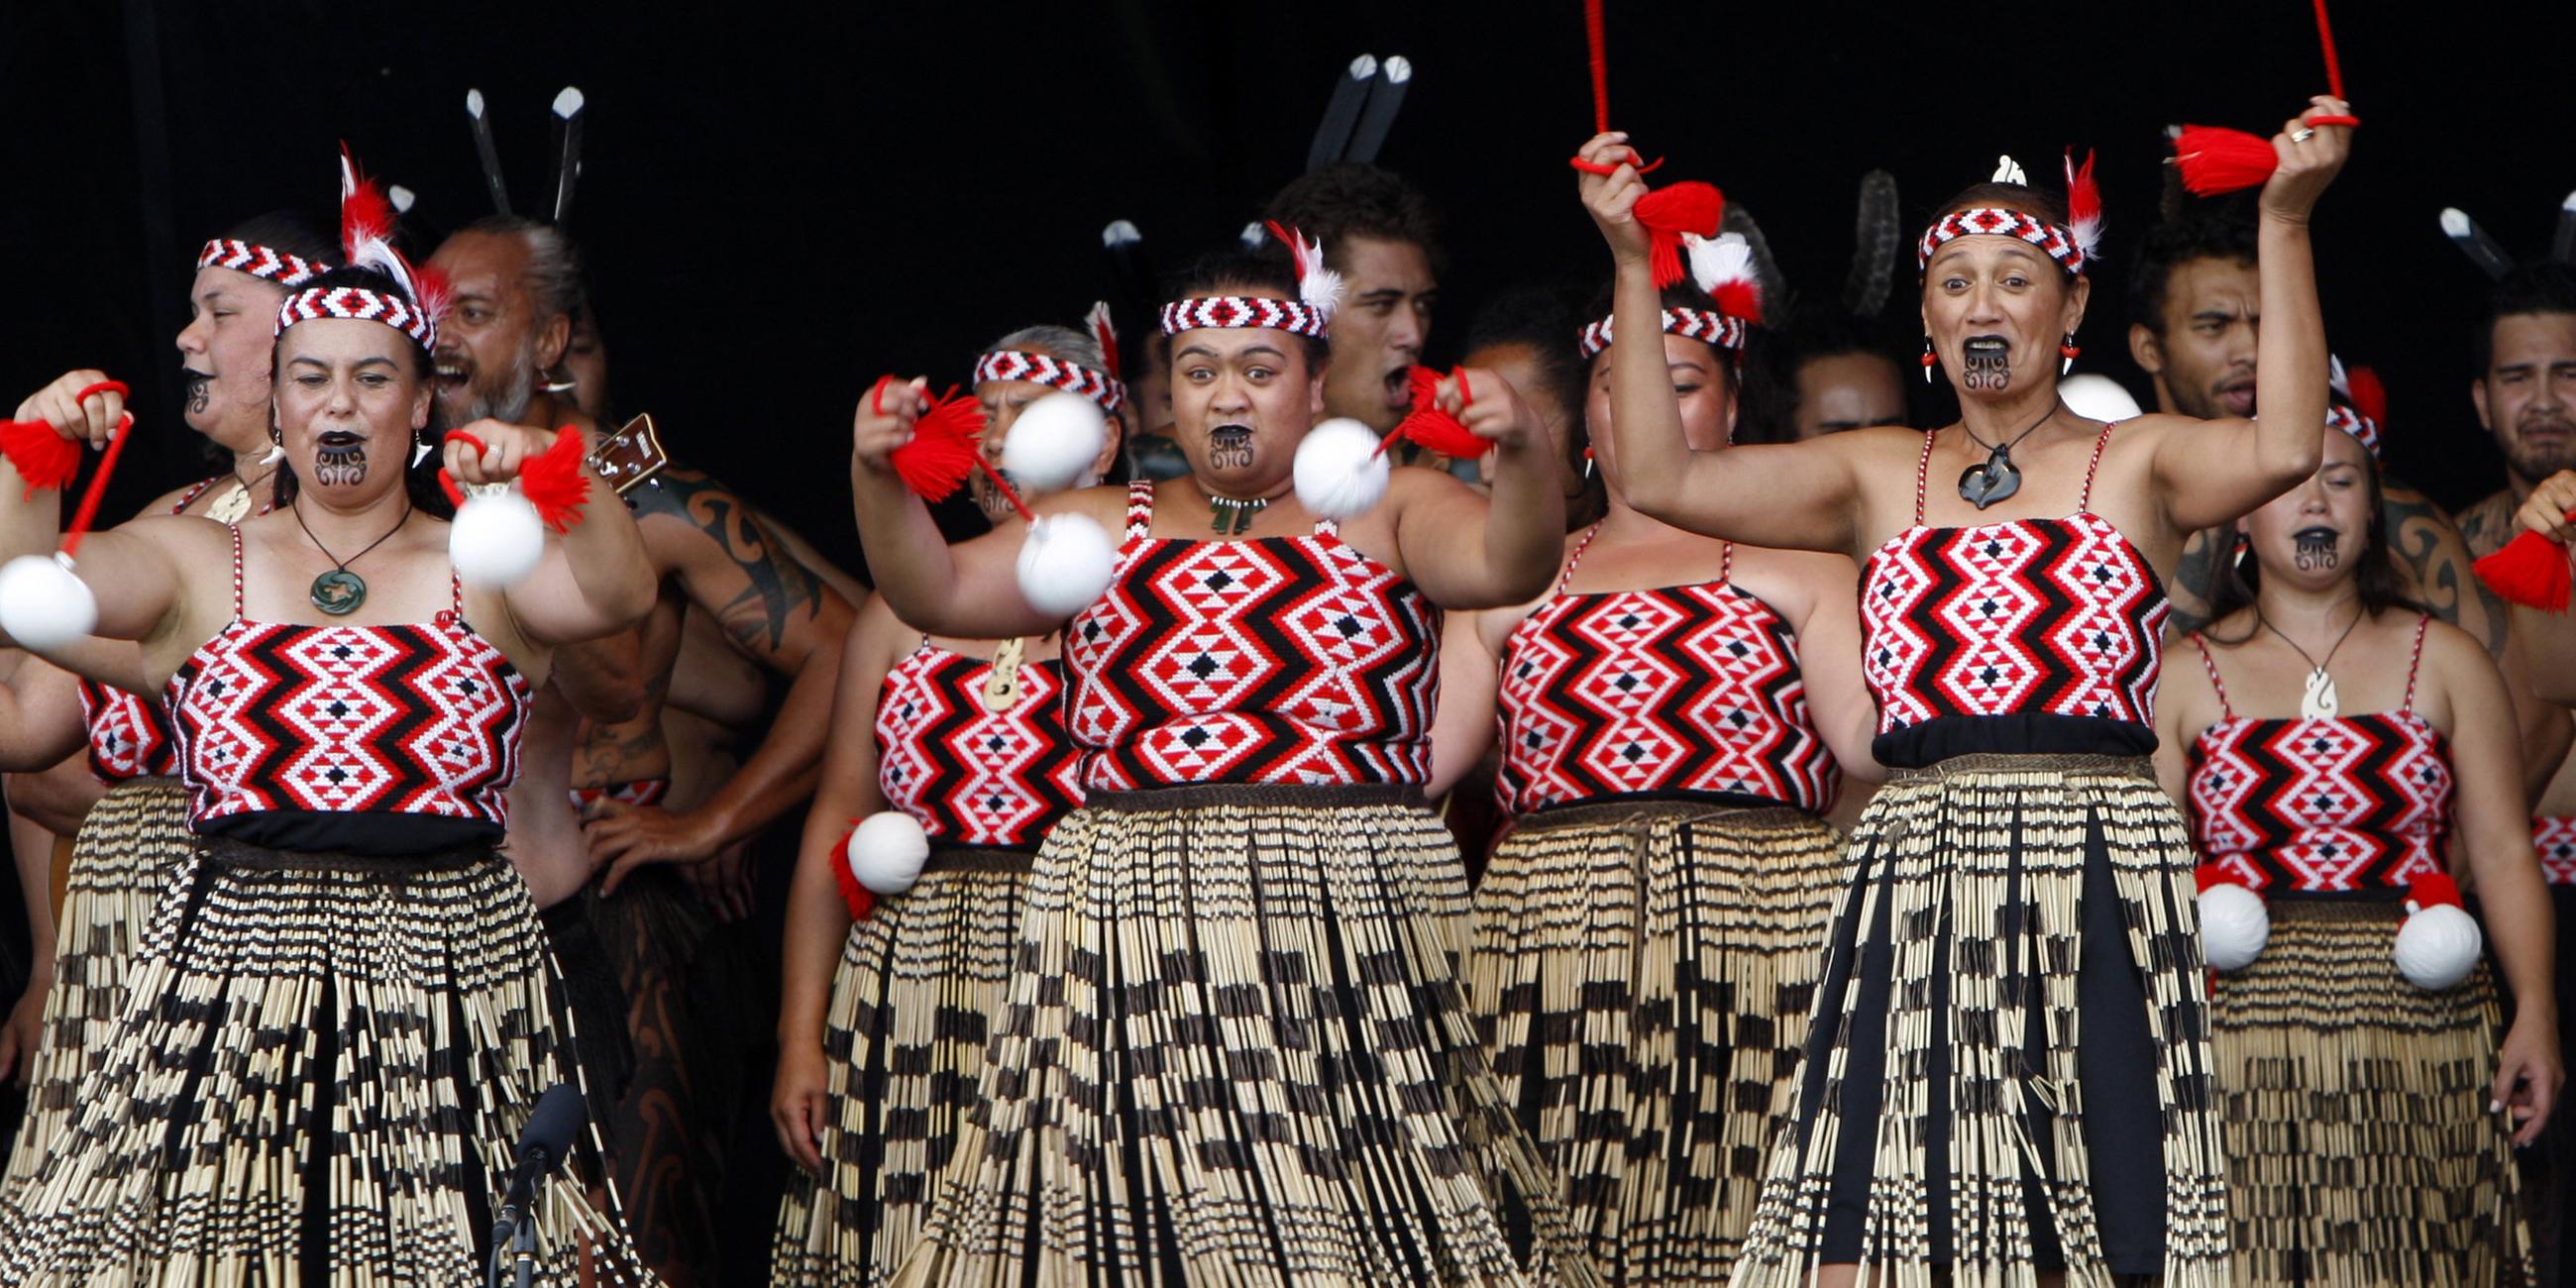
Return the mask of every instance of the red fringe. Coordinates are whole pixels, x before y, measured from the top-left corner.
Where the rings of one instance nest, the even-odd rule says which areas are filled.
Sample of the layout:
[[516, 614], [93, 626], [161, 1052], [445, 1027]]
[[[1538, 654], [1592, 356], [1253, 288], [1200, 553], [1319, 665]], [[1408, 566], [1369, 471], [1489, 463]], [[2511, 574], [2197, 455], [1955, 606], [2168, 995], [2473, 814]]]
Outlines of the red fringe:
[[2278, 158], [2270, 142], [2258, 136], [2227, 128], [2186, 125], [2175, 141], [2176, 160], [2186, 189], [2198, 196], [2209, 197], [2257, 187], [2266, 182], [2277, 168]]
[[1399, 436], [1441, 456], [1469, 460], [1479, 458], [1493, 447], [1493, 443], [1467, 429], [1462, 422], [1437, 404], [1437, 389], [1444, 376], [1436, 370], [1417, 365], [1410, 369], [1408, 378], [1412, 393], [1412, 411], [1403, 419], [1396, 431]]
[[1738, 280], [1720, 283], [1711, 297], [1720, 312], [1729, 317], [1738, 319], [1749, 324], [1760, 324], [1763, 320], [1763, 299], [1758, 281]]
[[378, 240], [390, 242], [396, 223], [396, 214], [378, 181], [363, 174], [344, 141], [341, 150], [353, 182], [351, 190], [343, 195], [341, 241], [344, 254], [350, 252], [363, 241]]
[[2443, 872], [2427, 872], [2410, 877], [2408, 897], [2420, 909], [2440, 905], [2463, 906], [2462, 896], [2453, 877]]
[[2218, 863], [2202, 863], [2195, 870], [2196, 892], [2204, 893], [2215, 886], [2228, 885], [2243, 885], [2242, 880]]
[[1707, 239], [1718, 234], [1724, 210], [1724, 198], [1717, 187], [1700, 181], [1683, 181], [1649, 193], [1635, 205], [1635, 216], [1650, 232], [1650, 260], [1654, 285], [1660, 290], [1682, 279], [1685, 274], [1680, 236], [1687, 232]]
[[2568, 550], [2540, 534], [2525, 530], [2494, 553], [2474, 562], [2473, 571], [2490, 589], [2510, 603], [2551, 613], [2564, 613], [2569, 607], [2572, 583], [2576, 583], [2576, 571], [2571, 571]]
[[859, 883], [850, 865], [848, 849], [857, 821], [853, 819], [850, 830], [846, 831], [830, 852], [830, 861], [840, 895], [854, 921], [864, 921], [871, 916], [874, 894]]
[[24, 499], [32, 499], [36, 491], [66, 488], [78, 475], [83, 449], [81, 444], [60, 434], [51, 424], [41, 420], [24, 422], [0, 420], [0, 454], [15, 466], [25, 484]]
[[931, 503], [950, 497], [975, 469], [986, 418], [979, 404], [971, 397], [960, 397], [953, 386], [948, 393], [930, 401], [930, 407], [916, 419], [912, 440], [890, 453], [889, 461], [909, 490]]
[[589, 496], [589, 477], [583, 466], [587, 444], [580, 433], [569, 425], [558, 430], [554, 444], [546, 451], [522, 462], [518, 480], [523, 495], [534, 506], [543, 522], [557, 534], [564, 534], [581, 521], [583, 508]]

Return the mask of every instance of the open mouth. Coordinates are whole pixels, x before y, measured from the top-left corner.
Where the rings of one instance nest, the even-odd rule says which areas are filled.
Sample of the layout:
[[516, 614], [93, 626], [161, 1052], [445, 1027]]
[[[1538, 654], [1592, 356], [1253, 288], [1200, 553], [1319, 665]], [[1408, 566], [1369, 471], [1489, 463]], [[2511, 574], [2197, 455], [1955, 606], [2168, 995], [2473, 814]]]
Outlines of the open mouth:
[[1396, 367], [1385, 375], [1383, 382], [1386, 392], [1388, 407], [1409, 407], [1413, 399], [1410, 382], [1410, 365]]
[[2231, 415], [2242, 417], [2250, 416], [2254, 413], [2256, 402], [2256, 384], [2249, 378], [2224, 384], [2219, 391], [2221, 399]]
[[1963, 355], [1971, 360], [1982, 359], [1990, 360], [2003, 358], [2009, 354], [2009, 345], [2004, 337], [1989, 335], [1968, 338], [1963, 344]]
[[433, 369], [433, 382], [440, 392], [462, 391], [470, 382], [470, 370], [462, 365], [448, 362], [437, 362]]
[[351, 431], [333, 430], [322, 433], [316, 441], [322, 449], [340, 449], [359, 445], [364, 442], [363, 436]]

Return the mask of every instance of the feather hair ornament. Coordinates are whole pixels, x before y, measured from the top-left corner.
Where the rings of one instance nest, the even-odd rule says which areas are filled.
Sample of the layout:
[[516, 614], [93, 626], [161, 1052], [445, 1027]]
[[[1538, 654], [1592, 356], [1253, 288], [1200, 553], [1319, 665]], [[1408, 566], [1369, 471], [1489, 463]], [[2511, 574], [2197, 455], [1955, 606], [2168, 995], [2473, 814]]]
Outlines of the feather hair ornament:
[[1884, 170], [1873, 170], [1862, 177], [1856, 222], [1854, 255], [1842, 299], [1846, 311], [1858, 317], [1874, 317], [1883, 310], [1892, 292], [1895, 267], [1902, 244], [1898, 188], [1892, 175]]
[[345, 264], [372, 268], [392, 279], [434, 326], [445, 317], [449, 304], [449, 288], [444, 274], [432, 269], [416, 269], [392, 244], [396, 220], [392, 206], [376, 181], [363, 175], [344, 142], [340, 158], [342, 185], [342, 240]]
[[2097, 262], [2104, 223], [2100, 190], [2094, 176], [2095, 155], [2090, 149], [2081, 168], [2075, 164], [2070, 147], [2064, 157], [2070, 230], [2086, 262]]
[[1291, 250], [1300, 300], [1320, 313], [1325, 323], [1329, 324], [1343, 297], [1343, 279], [1339, 273], [1325, 266], [1323, 247], [1319, 241], [1310, 241], [1298, 230], [1286, 227], [1275, 221], [1268, 221], [1265, 225], [1271, 235]]
[[1780, 301], [1790, 298], [1785, 278], [1773, 255], [1763, 232], [1749, 207], [1729, 200], [1725, 206], [1720, 222], [1720, 234], [1742, 237], [1750, 252], [1754, 280], [1765, 300]]
[[1113, 380], [1122, 379], [1116, 329], [1109, 302], [1102, 300], [1095, 302], [1085, 319], [1086, 323], [1101, 351], [1105, 374]]
[[1748, 323], [1762, 322], [1764, 294], [1748, 239], [1737, 233], [1722, 233], [1713, 239], [1684, 235], [1693, 281], [1717, 306], [1721, 313]]

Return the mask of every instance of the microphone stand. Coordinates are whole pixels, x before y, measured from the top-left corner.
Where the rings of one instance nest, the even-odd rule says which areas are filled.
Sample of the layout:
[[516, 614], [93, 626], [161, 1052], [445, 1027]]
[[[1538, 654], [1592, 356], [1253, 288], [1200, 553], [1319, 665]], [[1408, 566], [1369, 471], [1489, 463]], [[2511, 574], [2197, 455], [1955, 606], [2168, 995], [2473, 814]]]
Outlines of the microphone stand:
[[532, 1288], [538, 1248], [535, 1207], [552, 1167], [542, 1150], [537, 1150], [535, 1168], [523, 1165], [519, 1175], [515, 1176], [494, 1223], [494, 1250], [488, 1281], [489, 1288], [502, 1288], [505, 1275], [519, 1288]]

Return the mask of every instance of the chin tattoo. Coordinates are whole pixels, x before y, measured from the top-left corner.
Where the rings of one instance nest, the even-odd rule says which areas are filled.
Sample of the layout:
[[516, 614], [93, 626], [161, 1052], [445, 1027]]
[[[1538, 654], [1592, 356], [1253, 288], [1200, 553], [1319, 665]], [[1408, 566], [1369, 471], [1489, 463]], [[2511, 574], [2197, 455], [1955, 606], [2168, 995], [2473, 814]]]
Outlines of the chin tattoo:
[[1252, 431], [1243, 427], [1227, 426], [1212, 431], [1210, 436], [1209, 463], [1213, 469], [1230, 469], [1249, 468], [1254, 462], [1255, 455]]
[[368, 468], [364, 444], [318, 448], [313, 480], [320, 486], [356, 485], [364, 481]]
[[211, 377], [201, 373], [183, 370], [183, 395], [187, 412], [192, 415], [202, 415], [209, 406]]
[[2294, 564], [2300, 571], [2333, 571], [2340, 566], [2339, 534], [2330, 529], [2312, 528], [2294, 534]]

